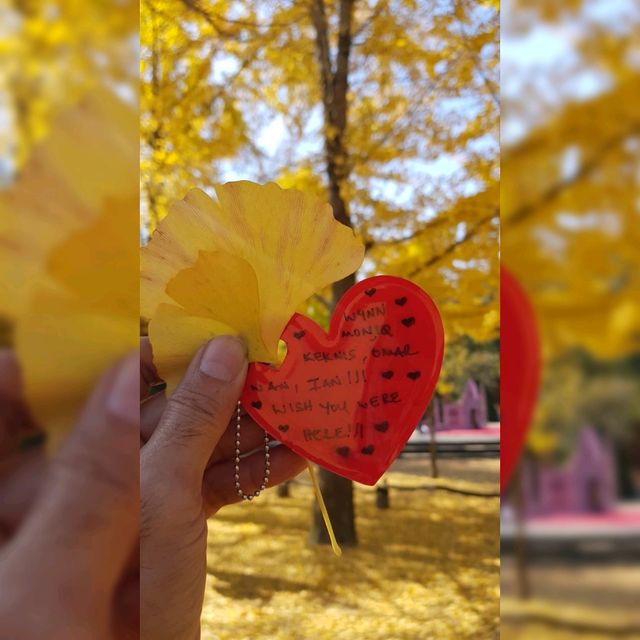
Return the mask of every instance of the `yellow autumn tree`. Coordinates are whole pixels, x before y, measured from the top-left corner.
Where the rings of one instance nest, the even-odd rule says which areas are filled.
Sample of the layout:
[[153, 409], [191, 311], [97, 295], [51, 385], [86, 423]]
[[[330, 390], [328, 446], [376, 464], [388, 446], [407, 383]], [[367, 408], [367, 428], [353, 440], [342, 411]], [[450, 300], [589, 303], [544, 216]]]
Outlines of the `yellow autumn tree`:
[[[505, 106], [502, 122], [502, 258], [530, 294], [539, 322], [545, 357], [545, 383], [530, 444], [536, 451], [549, 453], [571, 439], [559, 431], [572, 422], [574, 431], [586, 417], [579, 414], [578, 407], [585, 385], [579, 362], [615, 359], [640, 352], [640, 229], [638, 211], [640, 192], [640, 94], [637, 90], [640, 74], [636, 58], [640, 24], [640, 15], [625, 3], [542, 3], [520, 0], [506, 22], [502, 83]], [[587, 355], [570, 357], [577, 350]], [[571, 30], [571, 39], [562, 36]], [[627, 410], [619, 406], [621, 416]]]
[[[467, 334], [479, 340], [495, 337], [499, 321], [497, 303], [498, 253], [498, 13], [495, 1], [443, 0], [427, 3], [410, 0], [307, 0], [301, 1], [143, 0], [141, 7], [142, 79], [142, 222], [147, 235], [167, 212], [167, 206], [194, 186], [210, 191], [213, 184], [239, 178], [276, 182], [320, 195], [331, 203], [336, 219], [354, 228], [367, 248], [361, 276], [382, 272], [400, 275], [415, 281], [431, 294], [441, 310], [448, 339]], [[350, 482], [323, 472], [322, 484], [339, 539], [346, 544], [356, 542]], [[303, 310], [322, 321], [354, 279], [349, 277], [311, 298]], [[313, 534], [324, 541], [322, 525]]]

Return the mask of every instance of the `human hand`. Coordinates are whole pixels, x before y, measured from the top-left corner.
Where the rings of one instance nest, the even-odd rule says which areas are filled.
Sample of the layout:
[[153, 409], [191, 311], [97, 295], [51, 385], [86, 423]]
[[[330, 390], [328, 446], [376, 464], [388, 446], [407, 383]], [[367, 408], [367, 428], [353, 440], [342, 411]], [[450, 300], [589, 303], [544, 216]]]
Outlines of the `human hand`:
[[[72, 433], [58, 454], [48, 461], [40, 449], [7, 451], [0, 462], [0, 639], [37, 639], [120, 640], [139, 637], [139, 594], [137, 545], [139, 513], [138, 450], [139, 401], [139, 356], [137, 352], [108, 370], [97, 384]], [[0, 398], [9, 411], [2, 411], [1, 440], [30, 422], [20, 392], [18, 367], [10, 351], [0, 352]]]
[[[204, 594], [206, 575], [207, 518], [223, 506], [240, 500], [235, 488], [235, 420], [231, 423], [244, 383], [247, 370], [246, 350], [241, 340], [223, 335], [211, 341], [197, 352], [179, 386], [168, 400], [159, 393], [143, 401], [141, 415], [141, 438], [144, 443], [141, 456], [141, 637], [146, 640], [193, 640], [200, 635], [200, 617]], [[240, 479], [244, 493], [252, 493], [261, 485], [264, 468], [264, 433], [247, 415], [242, 420], [241, 452], [245, 454], [259, 448], [257, 452], [242, 458]], [[305, 466], [305, 461], [284, 446], [272, 448], [269, 487], [295, 477]], [[153, 380], [149, 343], [142, 343], [142, 378], [148, 386]]]

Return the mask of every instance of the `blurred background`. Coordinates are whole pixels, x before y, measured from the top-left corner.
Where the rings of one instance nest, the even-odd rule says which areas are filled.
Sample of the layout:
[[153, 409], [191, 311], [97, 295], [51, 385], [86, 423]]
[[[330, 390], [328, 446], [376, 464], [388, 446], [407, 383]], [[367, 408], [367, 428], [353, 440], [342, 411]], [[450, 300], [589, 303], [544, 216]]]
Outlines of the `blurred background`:
[[71, 427], [86, 396], [104, 367], [137, 346], [139, 333], [138, 270], [138, 55], [139, 3], [126, 0], [103, 2], [4, 0], [0, 5], [0, 348], [10, 348], [20, 365], [22, 387], [34, 420], [14, 425], [9, 398], [0, 397], [0, 454], [11, 454], [23, 440], [33, 443], [32, 435], [20, 433], [23, 429], [45, 431], [50, 441], [58, 443]]
[[363, 266], [357, 275], [319, 292], [299, 310], [326, 326], [335, 302], [355, 280], [381, 272], [411, 278], [434, 298], [443, 316], [448, 343], [437, 396], [400, 459], [374, 490], [322, 471], [320, 479], [336, 533], [346, 550], [341, 559], [333, 556], [306, 477], [253, 503], [224, 509], [210, 524], [209, 578], [203, 621], [203, 638], [385, 638], [497, 638], [499, 607], [499, 355], [498, 246], [499, 218], [499, 3], [474, 0], [321, 0], [291, 1], [141, 0], [141, 235], [144, 243], [172, 203], [196, 185], [212, 194], [213, 183], [242, 179], [269, 181], [318, 194], [332, 205], [336, 219], [353, 227], [368, 249]]
[[0, 62], [0, 180], [7, 185], [27, 159], [35, 144], [46, 137], [56, 116], [65, 107], [73, 104], [97, 84], [108, 85], [133, 102], [137, 97], [138, 3], [127, 0], [113, 0], [109, 2], [83, 2], [72, 0], [4, 0], [0, 5]]
[[[42, 276], [55, 252], [76, 256], [81, 269], [92, 263], [101, 238], [146, 240], [171, 203], [192, 187], [245, 178], [313, 191], [331, 202], [337, 216], [363, 237], [368, 253], [358, 278], [384, 271], [414, 280], [434, 297], [444, 318], [448, 346], [437, 395], [401, 458], [376, 489], [364, 489], [323, 473], [322, 482], [341, 539], [351, 546], [340, 561], [331, 556], [321, 529], [305, 477], [256, 503], [227, 509], [212, 523], [204, 638], [497, 638], [499, 609], [498, 484], [499, 409], [498, 206], [502, 215], [501, 259], [528, 293], [539, 329], [543, 362], [541, 388], [524, 456], [502, 503], [502, 634], [504, 638], [640, 637], [637, 607], [640, 461], [640, 303], [639, 288], [640, 10], [634, 0], [505, 0], [502, 5], [501, 75], [499, 79], [499, 3], [488, 0], [350, 0], [267, 1], [157, 0], [100, 2], [5, 0], [0, 11], [0, 344], [14, 346], [16, 329], [26, 345], [41, 311], [29, 306], [26, 284]], [[138, 180], [123, 180], [121, 152], [104, 145], [115, 138], [137, 145], [137, 95], [140, 99], [140, 227], [135, 226]], [[324, 324], [347, 281], [317, 295], [301, 310]], [[100, 226], [80, 239], [93, 249], [85, 252], [72, 234], [125, 212], [127, 233], [103, 236]], [[67, 176], [59, 196], [73, 199], [70, 215], [50, 224], [51, 187]], [[129, 338], [110, 344], [93, 369], [130, 348]], [[70, 337], [83, 325], [83, 315], [65, 316]], [[125, 305], [129, 334], [137, 336], [138, 315]], [[135, 246], [114, 242], [110, 249], [135, 256]], [[95, 287], [108, 303], [114, 279]], [[498, 125], [501, 99], [502, 176], [500, 184]], [[125, 206], [104, 206], [115, 195]]]
[[640, 277], [638, 245], [640, 229], [640, 5], [626, 0], [580, 0], [562, 3], [522, 0], [508, 0], [502, 3], [501, 78], [502, 110], [501, 258], [529, 294], [539, 331], [543, 358], [541, 388], [524, 455], [502, 503], [502, 638], [640, 637], [640, 618], [637, 607], [640, 578]]

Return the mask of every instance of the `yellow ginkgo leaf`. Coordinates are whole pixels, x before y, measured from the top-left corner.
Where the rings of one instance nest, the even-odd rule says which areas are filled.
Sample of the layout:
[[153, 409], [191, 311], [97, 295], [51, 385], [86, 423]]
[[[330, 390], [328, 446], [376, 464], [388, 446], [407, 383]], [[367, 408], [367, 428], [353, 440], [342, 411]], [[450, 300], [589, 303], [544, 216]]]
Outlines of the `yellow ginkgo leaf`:
[[140, 314], [148, 320], [153, 317], [157, 306], [162, 303], [172, 303], [171, 297], [166, 293], [167, 283], [183, 269], [191, 267], [195, 262], [200, 251], [214, 251], [221, 248], [216, 240], [212, 219], [203, 211], [194, 209], [184, 213], [171, 213], [164, 218], [155, 230], [149, 243], [142, 248], [140, 256], [141, 283], [140, 288]]
[[[205, 303], [210, 318], [228, 324], [248, 342], [250, 360], [278, 362], [278, 342], [285, 325], [301, 303], [321, 288], [354, 272], [361, 264], [365, 248], [352, 230], [334, 220], [330, 206], [314, 196], [294, 190], [285, 190], [272, 183], [263, 185], [242, 181], [216, 187], [219, 204], [198, 188], [190, 191], [184, 200], [176, 203], [142, 252], [142, 314], [153, 319], [157, 305], [198, 300], [198, 314]], [[253, 289], [252, 277], [256, 278], [259, 304], [258, 322], [250, 322], [240, 317], [247, 303], [238, 301], [239, 311], [225, 308], [214, 299], [205, 301], [187, 282], [180, 280], [181, 287], [168, 286], [181, 270], [195, 267], [209, 271], [199, 283], [221, 280], [202, 256], [222, 251], [245, 261], [250, 269], [229, 269], [227, 276], [237, 301], [237, 294], [250, 296]]]
[[0, 312], [11, 319], [26, 311], [32, 292], [32, 284], [46, 267], [52, 251], [72, 233], [86, 226], [100, 214], [108, 199], [136, 198], [139, 193], [137, 176], [138, 160], [138, 112], [117, 98], [109, 90], [96, 88], [94, 92], [84, 96], [79, 103], [63, 111], [54, 123], [48, 136], [36, 147], [14, 183], [0, 193], [0, 280]]
[[68, 432], [99, 376], [117, 359], [138, 346], [139, 330], [137, 211], [139, 206], [137, 124], [137, 112], [106, 90], [101, 88], [61, 114], [47, 138], [35, 149], [16, 181], [0, 197], [0, 217], [4, 234], [0, 239], [0, 271], [7, 270], [0, 309], [12, 322], [14, 345], [21, 370], [26, 398], [38, 425], [46, 430], [51, 448], [55, 448]]
[[137, 265], [137, 245], [135, 237], [123, 237], [123, 233], [132, 233], [136, 201], [132, 198], [127, 200], [111, 199], [105, 200], [103, 213], [92, 223], [70, 234], [66, 239], [53, 249], [46, 262], [46, 272], [51, 278], [60, 283], [78, 299], [82, 301], [83, 308], [107, 315], [119, 315], [130, 319], [136, 318], [139, 312]]
[[44, 295], [35, 297], [31, 313], [21, 318], [16, 324], [14, 335], [16, 350], [22, 371], [24, 392], [36, 423], [47, 431], [47, 448], [51, 451], [56, 449], [72, 427], [91, 390], [99, 377], [121, 355], [136, 348], [135, 322], [131, 318], [101, 314], [83, 309], [82, 305], [67, 299]]
[[259, 361], [278, 360], [278, 354], [269, 352], [261, 337], [260, 322], [260, 306], [257, 280], [252, 268], [245, 260], [222, 251], [201, 251], [192, 267], [181, 270], [168, 284], [166, 289], [174, 304], [161, 303], [149, 325], [149, 334], [154, 352], [154, 363], [160, 375], [167, 382], [169, 393], [186, 369], [194, 353], [201, 344], [217, 335], [228, 334], [243, 337], [251, 358]]
[[277, 360], [277, 352], [269, 352], [262, 339], [259, 322], [260, 314], [260, 302], [256, 275], [248, 262], [231, 254], [222, 251], [208, 252], [201, 251], [194, 265], [178, 273], [167, 285], [167, 293], [189, 315], [214, 319], [229, 327], [233, 327], [239, 336], [243, 338], [255, 360]]
[[155, 365], [167, 385], [167, 393], [171, 393], [182, 377], [193, 355], [202, 344], [219, 335], [239, 335], [234, 328], [207, 317], [191, 315], [176, 305], [162, 303], [158, 307], [152, 321], [149, 325], [149, 336], [153, 349], [153, 357]]
[[15, 321], [15, 347], [22, 371], [26, 398], [37, 422], [47, 430], [50, 448], [55, 449], [72, 425], [89, 392], [101, 374], [120, 357], [137, 348], [139, 328], [137, 309], [138, 305], [137, 268], [138, 249], [134, 232], [136, 199], [108, 203], [102, 215], [86, 227], [71, 234], [55, 248], [47, 262], [47, 269], [32, 286], [34, 291], [28, 307]]

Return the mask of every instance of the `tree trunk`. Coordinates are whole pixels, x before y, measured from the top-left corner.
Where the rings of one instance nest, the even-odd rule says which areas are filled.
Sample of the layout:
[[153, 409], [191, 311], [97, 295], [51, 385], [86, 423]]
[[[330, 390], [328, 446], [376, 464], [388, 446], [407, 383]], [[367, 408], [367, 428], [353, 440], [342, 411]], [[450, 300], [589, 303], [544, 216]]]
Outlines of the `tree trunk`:
[[280, 497], [289, 497], [290, 495], [290, 483], [291, 482], [287, 481], [278, 485], [277, 490], [277, 495]]
[[432, 478], [438, 478], [437, 451], [436, 435], [435, 420], [435, 406], [432, 402], [432, 409], [428, 416], [428, 426], [430, 434], [430, 449], [431, 471]]
[[516, 584], [517, 594], [520, 599], [528, 599], [530, 596], [530, 589], [528, 571], [528, 555], [526, 534], [525, 527], [525, 516], [524, 491], [522, 473], [522, 465], [520, 462], [513, 477], [514, 505], [516, 523], [515, 550], [516, 562]]
[[[337, 540], [342, 546], [354, 546], [358, 543], [355, 522], [355, 509], [353, 495], [353, 485], [351, 481], [320, 467], [318, 474], [319, 483]], [[313, 512], [313, 522], [310, 537], [311, 542], [315, 544], [331, 544], [328, 535], [318, 504], [315, 502]], [[355, 274], [353, 274], [333, 285], [333, 293], [334, 305], [355, 282]]]
[[[321, 468], [318, 474], [319, 484], [334, 531], [337, 540], [340, 545], [347, 547], [356, 545], [357, 541], [353, 495], [353, 483], [349, 480]], [[330, 540], [318, 505], [315, 502], [313, 510], [313, 519], [309, 539], [312, 544], [330, 544]]]
[[[354, 0], [341, 0], [339, 10], [338, 43], [334, 70], [331, 57], [329, 30], [324, 0], [311, 0], [310, 13], [316, 36], [316, 48], [324, 111], [324, 135], [325, 157], [329, 199], [336, 220], [348, 226], [352, 226], [348, 208], [342, 187], [348, 178], [348, 165], [344, 139], [347, 123], [347, 96], [349, 80], [349, 61]], [[337, 540], [342, 546], [354, 546], [357, 542], [352, 482], [321, 468], [318, 475], [321, 489]], [[311, 543], [326, 544], [330, 542], [318, 505], [314, 504]], [[333, 285], [333, 306], [355, 282], [355, 273]]]
[[389, 488], [386, 482], [376, 487], [376, 508], [383, 510], [389, 509], [390, 505], [389, 492]]

